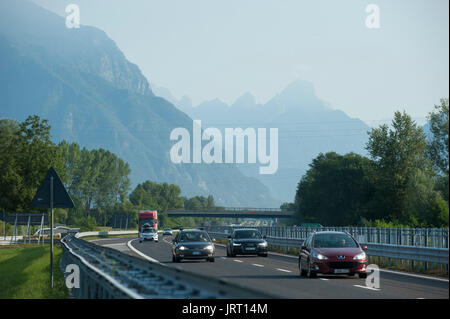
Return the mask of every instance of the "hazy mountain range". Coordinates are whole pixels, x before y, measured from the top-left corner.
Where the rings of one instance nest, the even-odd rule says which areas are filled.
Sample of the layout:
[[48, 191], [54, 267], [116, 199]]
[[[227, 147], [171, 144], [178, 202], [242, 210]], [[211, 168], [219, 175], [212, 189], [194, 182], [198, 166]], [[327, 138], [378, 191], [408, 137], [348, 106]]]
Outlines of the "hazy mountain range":
[[136, 65], [129, 62], [113, 41], [102, 31], [94, 27], [82, 26], [78, 29], [68, 29], [65, 25], [65, 19], [28, 1], [16, 0], [1, 0], [0, 8], [0, 117], [22, 121], [29, 115], [36, 114], [49, 120], [52, 127], [53, 141], [58, 142], [62, 140], [74, 141], [88, 148], [106, 148], [130, 163], [133, 186], [148, 179], [153, 181], [175, 183], [181, 186], [182, 194], [187, 196], [212, 194], [218, 204], [228, 206], [276, 207], [280, 201], [272, 198], [269, 190], [259, 179], [245, 176], [234, 164], [189, 164], [175, 165], [170, 160], [169, 151], [173, 143], [168, 139], [173, 128], [182, 127], [192, 130], [192, 119], [165, 99], [154, 95], [147, 80]]
[[316, 97], [312, 83], [305, 81], [298, 80], [293, 82], [266, 103], [258, 104], [252, 94], [246, 93], [239, 97], [231, 106], [218, 99], [204, 102], [194, 107], [187, 95], [178, 101], [166, 88], [155, 87], [155, 94], [170, 100], [181, 110], [194, 119], [202, 119], [202, 127], [216, 127], [220, 129], [242, 127], [240, 128], [255, 127], [278, 128], [279, 140], [279, 169], [274, 175], [259, 175], [257, 164], [237, 164], [245, 175], [257, 178], [267, 186], [275, 197], [283, 201], [293, 201], [297, 184], [307, 169], [312, 159], [322, 152], [334, 151], [341, 154], [352, 152], [367, 154], [364, 148], [367, 141], [367, 132], [370, 128], [361, 120], [350, 117], [342, 111], [334, 109], [327, 103]]

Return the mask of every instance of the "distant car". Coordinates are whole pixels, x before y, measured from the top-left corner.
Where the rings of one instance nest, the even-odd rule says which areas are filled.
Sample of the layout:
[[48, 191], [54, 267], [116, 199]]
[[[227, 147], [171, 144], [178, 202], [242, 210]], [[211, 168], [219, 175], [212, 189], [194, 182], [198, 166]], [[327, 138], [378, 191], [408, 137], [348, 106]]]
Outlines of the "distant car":
[[214, 244], [207, 232], [203, 230], [195, 229], [184, 229], [179, 232], [173, 240], [172, 247], [172, 262], [179, 262], [183, 259], [206, 259], [207, 261], [214, 262], [215, 260], [214, 256], [215, 252]]
[[163, 230], [163, 236], [168, 235], [172, 235], [173, 233], [172, 229], [168, 228], [167, 228]]
[[361, 246], [350, 234], [343, 232], [322, 231], [311, 234], [305, 241], [300, 250], [298, 263], [299, 271], [301, 276], [315, 277], [318, 273], [325, 274], [344, 274], [353, 275], [357, 274], [361, 278], [367, 278], [367, 272], [368, 257], [365, 251], [368, 246]]
[[158, 234], [156, 229], [152, 227], [142, 227], [142, 231], [139, 233], [140, 241], [141, 242], [149, 240], [153, 240], [154, 242], [158, 242], [159, 240]]
[[227, 246], [227, 256], [232, 257], [239, 255], [247, 255], [251, 254], [260, 256], [267, 257], [268, 245], [265, 239], [265, 236], [261, 236], [260, 231], [253, 229], [237, 229], [228, 237]]

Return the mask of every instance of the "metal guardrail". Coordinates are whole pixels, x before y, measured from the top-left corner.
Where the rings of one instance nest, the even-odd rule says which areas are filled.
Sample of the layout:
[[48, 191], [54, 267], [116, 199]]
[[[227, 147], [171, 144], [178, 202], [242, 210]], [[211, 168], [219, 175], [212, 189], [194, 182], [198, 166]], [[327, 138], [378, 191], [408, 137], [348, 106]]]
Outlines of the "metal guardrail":
[[114, 249], [102, 246], [77, 238], [72, 235], [67, 235], [62, 241], [63, 253], [60, 266], [64, 274], [67, 264], [75, 264], [79, 266], [80, 272], [80, 288], [72, 288], [71, 294], [72, 298], [160, 298], [181, 299], [212, 298], [274, 298], [274, 296], [246, 288], [221, 280], [192, 273], [158, 263], [149, 261], [120, 252]]
[[76, 233], [75, 236], [76, 238], [80, 238], [90, 236], [99, 236], [118, 235], [129, 235], [138, 234], [138, 231], [136, 230], [132, 230], [128, 231], [94, 231], [88, 232]]
[[[446, 264], [448, 269], [449, 259], [449, 248], [439, 248], [419, 246], [412, 246], [374, 243], [361, 241], [361, 244], [368, 246], [367, 254], [370, 256], [384, 257], [396, 259], [410, 260], [416, 262]], [[302, 238], [287, 237], [269, 236], [266, 235], [266, 239], [269, 245], [287, 249], [288, 247], [300, 248], [306, 237]], [[218, 227], [205, 228], [213, 237], [223, 239], [230, 235], [232, 227], [229, 227], [227, 232], [216, 231]]]
[[[344, 231], [349, 233], [356, 238], [359, 242], [383, 244], [388, 244], [406, 246], [419, 246], [441, 248], [449, 248], [449, 228], [386, 228], [364, 227], [303, 227], [291, 226], [279, 227], [257, 226], [252, 228], [258, 229], [263, 235], [275, 237], [292, 238], [307, 238], [312, 232], [321, 231]], [[222, 232], [232, 232], [234, 226], [214, 226], [211, 230]]]
[[430, 247], [410, 246], [404, 246], [385, 244], [363, 243], [363, 244], [368, 246], [367, 252], [369, 255], [399, 259], [410, 260], [420, 262], [424, 262], [444, 264], [448, 265], [449, 261], [449, 252], [448, 248], [434, 248]]

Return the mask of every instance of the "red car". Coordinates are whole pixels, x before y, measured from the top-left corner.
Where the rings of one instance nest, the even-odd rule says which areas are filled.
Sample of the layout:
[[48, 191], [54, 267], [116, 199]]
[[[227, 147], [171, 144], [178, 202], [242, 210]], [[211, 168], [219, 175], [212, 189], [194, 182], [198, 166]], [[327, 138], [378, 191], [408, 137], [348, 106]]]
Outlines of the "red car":
[[344, 274], [353, 275], [358, 274], [360, 278], [367, 278], [367, 272], [368, 257], [365, 251], [368, 246], [362, 246], [349, 234], [344, 232], [325, 231], [321, 232], [315, 232], [308, 237], [303, 244], [300, 250], [298, 265], [301, 276], [315, 277], [318, 273], [323, 274]]

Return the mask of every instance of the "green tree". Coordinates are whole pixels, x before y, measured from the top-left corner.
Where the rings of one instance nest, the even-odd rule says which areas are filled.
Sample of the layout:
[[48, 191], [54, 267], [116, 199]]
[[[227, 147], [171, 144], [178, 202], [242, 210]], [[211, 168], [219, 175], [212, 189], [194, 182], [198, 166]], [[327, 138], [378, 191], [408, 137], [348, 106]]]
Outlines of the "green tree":
[[207, 196], [209, 197], [200, 196], [196, 196], [185, 200], [184, 205], [185, 208], [190, 210], [201, 209], [211, 209], [216, 207], [214, 201], [214, 199], [212, 195]]
[[315, 222], [324, 225], [354, 225], [360, 221], [361, 217], [370, 215], [368, 211], [368, 203], [372, 200], [374, 188], [370, 180], [373, 163], [368, 159], [353, 153], [347, 154], [343, 156], [333, 152], [324, 154], [320, 154], [312, 162], [308, 171], [302, 178], [298, 185], [294, 205], [296, 209], [296, 222], [300, 223], [305, 222]]
[[376, 176], [375, 183], [377, 187], [376, 209], [379, 213], [388, 216], [388, 220], [396, 220], [401, 221], [409, 219], [408, 214], [408, 184], [418, 169], [430, 175], [430, 164], [425, 155], [427, 145], [425, 135], [421, 127], [416, 124], [407, 113], [396, 112], [390, 129], [387, 125], [382, 125], [378, 128], [372, 129], [369, 133], [369, 140], [366, 147], [376, 165]]
[[29, 210], [32, 199], [49, 168], [53, 165], [63, 181], [66, 179], [63, 156], [59, 148], [51, 141], [50, 126], [47, 120], [42, 120], [36, 115], [28, 117], [24, 122], [19, 123], [9, 120], [2, 120], [0, 123], [0, 141], [2, 148], [0, 155], [0, 207], [4, 209], [12, 211]]
[[431, 139], [428, 145], [427, 154], [431, 160], [434, 168], [437, 173], [437, 189], [440, 190], [445, 199], [449, 202], [449, 99], [441, 99], [441, 105], [435, 105], [435, 110], [429, 114], [428, 118], [432, 135]]
[[[403, 218], [403, 222], [410, 227], [439, 227], [448, 226], [448, 204], [442, 197], [440, 192], [436, 191], [435, 186], [435, 180], [432, 175], [427, 174], [420, 170], [417, 170], [409, 180], [407, 191], [408, 197], [408, 214]], [[447, 221], [443, 220], [447, 215]]]
[[174, 184], [162, 183], [161, 184], [149, 181], [145, 181], [144, 183], [138, 185], [132, 192], [129, 197], [131, 203], [140, 209], [149, 209], [158, 211], [158, 217], [160, 225], [169, 225], [166, 213], [168, 209], [184, 208], [184, 204], [183, 197], [180, 196], [181, 190], [179, 186]]
[[75, 217], [79, 218], [80, 208], [85, 218], [90, 215], [93, 209], [98, 224], [106, 225], [110, 217], [110, 208], [118, 203], [126, 203], [130, 184], [129, 175], [130, 169], [128, 164], [114, 154], [103, 149], [95, 149], [90, 151], [85, 148], [81, 149], [77, 143], [68, 144], [65, 140], [58, 145], [65, 159], [65, 166], [68, 177], [66, 186], [77, 207], [72, 213]]
[[432, 137], [431, 141], [428, 146], [428, 154], [433, 163], [434, 166], [438, 172], [448, 175], [449, 173], [449, 98], [445, 99], [441, 99], [441, 104], [434, 106], [435, 110], [428, 115]]

